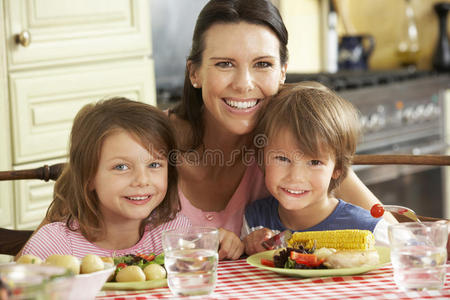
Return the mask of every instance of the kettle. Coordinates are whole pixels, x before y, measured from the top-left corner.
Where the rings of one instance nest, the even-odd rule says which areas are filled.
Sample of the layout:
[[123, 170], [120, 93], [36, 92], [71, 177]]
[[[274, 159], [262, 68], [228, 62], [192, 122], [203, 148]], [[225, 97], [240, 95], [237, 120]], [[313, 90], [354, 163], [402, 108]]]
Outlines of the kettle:
[[361, 34], [359, 35], [345, 35], [341, 37], [338, 49], [339, 56], [338, 57], [338, 70], [368, 70], [368, 60], [375, 47], [375, 42], [373, 36], [366, 34]]

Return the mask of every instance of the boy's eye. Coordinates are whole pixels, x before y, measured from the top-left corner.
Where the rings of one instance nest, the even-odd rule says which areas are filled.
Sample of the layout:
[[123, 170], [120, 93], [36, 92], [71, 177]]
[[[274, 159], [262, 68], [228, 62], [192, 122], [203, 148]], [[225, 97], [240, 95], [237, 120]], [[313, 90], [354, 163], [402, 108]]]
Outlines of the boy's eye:
[[268, 68], [272, 66], [272, 63], [263, 61], [261, 62], [257, 62], [256, 65], [257, 68]]
[[290, 162], [289, 158], [288, 158], [284, 156], [276, 156], [275, 159], [282, 162]]
[[234, 65], [229, 61], [224, 61], [216, 63], [216, 66], [223, 68], [230, 68]]
[[149, 164], [149, 167], [152, 168], [157, 168], [161, 167], [161, 163], [155, 162], [153, 162]]
[[117, 164], [119, 165], [115, 165], [114, 168], [116, 170], [120, 170], [120, 171], [124, 170], [128, 170], [128, 166], [125, 164]]
[[311, 165], [316, 166], [320, 165], [323, 163], [319, 160], [311, 160], [310, 163]]

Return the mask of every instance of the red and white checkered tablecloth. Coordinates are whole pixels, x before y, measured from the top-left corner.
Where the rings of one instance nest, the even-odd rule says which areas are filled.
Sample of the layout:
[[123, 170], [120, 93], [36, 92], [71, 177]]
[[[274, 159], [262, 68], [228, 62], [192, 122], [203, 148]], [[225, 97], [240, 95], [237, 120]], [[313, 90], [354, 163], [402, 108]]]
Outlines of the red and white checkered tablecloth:
[[[213, 294], [206, 299], [315, 299], [450, 299], [450, 267], [447, 267], [446, 282], [444, 289], [437, 291], [411, 292], [403, 292], [398, 290], [393, 280], [393, 270], [390, 264], [379, 269], [373, 270], [368, 273], [354, 276], [348, 276], [313, 278], [301, 278], [289, 277], [255, 267], [247, 264], [245, 258], [235, 261], [220, 261], [218, 271], [218, 282]], [[173, 298], [168, 287], [148, 290], [132, 291], [102, 291], [98, 294], [96, 299], [148, 299]]]

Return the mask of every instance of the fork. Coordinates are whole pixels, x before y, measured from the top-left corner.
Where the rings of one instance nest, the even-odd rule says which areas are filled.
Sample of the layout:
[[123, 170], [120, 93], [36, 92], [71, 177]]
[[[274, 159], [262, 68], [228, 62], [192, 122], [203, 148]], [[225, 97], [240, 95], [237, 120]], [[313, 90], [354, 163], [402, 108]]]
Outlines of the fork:
[[411, 209], [406, 207], [395, 205], [389, 205], [375, 204], [371, 209], [371, 213], [374, 217], [378, 218], [382, 216], [383, 215], [385, 211], [394, 212], [398, 214], [402, 215], [416, 222], [421, 223], [420, 219], [417, 216], [415, 212]]

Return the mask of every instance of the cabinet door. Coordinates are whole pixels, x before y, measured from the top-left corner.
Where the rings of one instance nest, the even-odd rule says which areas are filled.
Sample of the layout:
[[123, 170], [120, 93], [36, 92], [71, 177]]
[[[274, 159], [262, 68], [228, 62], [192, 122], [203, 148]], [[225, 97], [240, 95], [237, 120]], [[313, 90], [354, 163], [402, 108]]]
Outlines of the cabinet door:
[[115, 96], [124, 96], [134, 100], [142, 101], [152, 104], [156, 104], [153, 71], [153, 61], [146, 59], [137, 59], [124, 62], [91, 64], [77, 67], [48, 69], [32, 71], [14, 72], [9, 75], [9, 81], [11, 104], [11, 115], [13, 150], [13, 164], [20, 164], [66, 156], [68, 140], [73, 118], [82, 106], [88, 103]]
[[[6, 0], [5, 4], [6, 18], [6, 34], [9, 70], [14, 70], [45, 65], [51, 65], [84, 61], [90, 61], [120, 57], [149, 55], [151, 51], [150, 40], [150, 18], [149, 3], [145, 0], [51, 0]], [[15, 36], [25, 31], [30, 34], [30, 43], [26, 48], [15, 41]]]
[[[53, 194], [54, 182], [52, 181], [46, 182], [42, 180], [16, 180], [14, 183], [14, 202], [16, 215], [15, 218], [16, 222], [15, 227], [18, 229], [35, 229], [41, 222], [44, 218], [47, 210], [53, 198]], [[66, 160], [52, 160], [42, 162], [24, 165], [14, 168], [17, 170], [41, 167], [47, 164], [48, 165], [64, 162]]]

